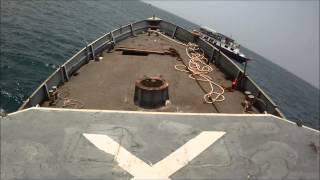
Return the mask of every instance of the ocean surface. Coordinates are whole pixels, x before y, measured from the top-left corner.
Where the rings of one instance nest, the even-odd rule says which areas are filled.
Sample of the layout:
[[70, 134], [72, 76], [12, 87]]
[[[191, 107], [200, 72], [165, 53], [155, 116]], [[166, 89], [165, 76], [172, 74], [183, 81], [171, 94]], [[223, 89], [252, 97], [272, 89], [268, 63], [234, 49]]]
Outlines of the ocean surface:
[[[0, 74], [0, 111], [11, 112], [16, 111], [23, 102], [37, 87], [42, 82], [56, 69], [69, 58], [87, 44], [105, 33], [110, 31], [123, 25], [150, 17], [154, 14], [159, 17], [177, 24], [190, 30], [197, 28], [197, 25], [186, 20], [152, 6], [139, 1], [94, 1], [74, 0], [70, 1], [64, 0], [50, 0], [46, 1], [32, 0], [25, 1], [19, 0], [1, 0], [1, 37], [0, 51], [1, 55]], [[243, 52], [253, 59], [248, 66], [248, 73], [257, 83], [279, 106], [288, 119], [294, 121], [301, 119], [308, 126], [319, 129], [319, 90], [287, 71], [259, 55], [249, 50], [244, 48]]]

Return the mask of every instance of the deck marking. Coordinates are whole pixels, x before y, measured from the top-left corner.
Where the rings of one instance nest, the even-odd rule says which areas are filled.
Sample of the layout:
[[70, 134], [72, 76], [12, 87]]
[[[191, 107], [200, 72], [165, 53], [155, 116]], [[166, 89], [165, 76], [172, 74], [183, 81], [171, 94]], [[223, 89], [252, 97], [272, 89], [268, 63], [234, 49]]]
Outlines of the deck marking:
[[170, 179], [169, 177], [177, 171], [185, 166], [206, 149], [225, 134], [225, 132], [219, 131], [203, 131], [197, 136], [189, 141], [172, 153], [162, 160], [155, 164], [151, 166], [140, 159], [128, 151], [123, 147], [107, 135], [97, 134], [89, 134], [83, 133], [83, 136], [99, 149], [105, 152], [114, 156], [114, 160], [118, 161], [118, 165], [129, 173], [135, 177], [132, 179]]

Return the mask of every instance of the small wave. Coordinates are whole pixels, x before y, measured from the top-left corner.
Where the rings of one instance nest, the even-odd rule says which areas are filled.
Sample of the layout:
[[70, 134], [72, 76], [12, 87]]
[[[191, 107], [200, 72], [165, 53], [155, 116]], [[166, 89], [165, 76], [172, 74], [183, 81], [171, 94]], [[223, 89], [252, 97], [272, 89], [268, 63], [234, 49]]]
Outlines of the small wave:
[[9, 98], [13, 98], [14, 97], [11, 93], [4, 90], [0, 90], [0, 94]]
[[60, 66], [55, 64], [49, 63], [45, 63], [45, 66], [55, 70]]

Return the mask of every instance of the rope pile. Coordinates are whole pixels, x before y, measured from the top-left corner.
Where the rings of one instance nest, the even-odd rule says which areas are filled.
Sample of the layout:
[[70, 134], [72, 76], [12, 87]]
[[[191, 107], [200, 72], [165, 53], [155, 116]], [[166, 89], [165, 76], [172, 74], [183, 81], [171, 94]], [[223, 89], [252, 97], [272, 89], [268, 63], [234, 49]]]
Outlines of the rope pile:
[[[206, 64], [207, 58], [204, 57], [204, 52], [195, 44], [190, 42], [187, 44], [185, 44], [174, 39], [170, 38], [158, 31], [152, 30], [147, 30], [156, 34], [160, 35], [165, 38], [178, 44], [186, 47], [186, 52], [189, 59], [188, 68], [187, 66], [183, 64], [179, 64], [175, 65], [175, 69], [179, 71], [188, 73], [189, 74], [189, 78], [199, 81], [206, 82], [210, 85], [211, 90], [203, 96], [204, 101], [209, 104], [211, 104], [215, 102], [221, 102], [225, 100], [224, 93], [224, 88], [218, 84], [214, 82], [212, 78], [209, 76], [207, 74], [213, 71], [212, 67]], [[214, 86], [218, 87], [221, 90], [218, 92], [214, 91]]]
[[[179, 71], [188, 73], [189, 74], [189, 78], [199, 81], [206, 82], [210, 85], [211, 90], [203, 96], [204, 102], [209, 103], [220, 102], [225, 100], [224, 93], [224, 88], [218, 84], [214, 82], [212, 78], [208, 75], [207, 74], [213, 71], [212, 67], [207, 64], [206, 65], [207, 58], [204, 57], [204, 52], [196, 44], [192, 43], [189, 42], [186, 46], [186, 51], [188, 58], [189, 56], [188, 68], [187, 66], [183, 64], [179, 64], [175, 65], [175, 69]], [[215, 91], [214, 90], [214, 86], [218, 87], [220, 90], [219, 92]]]

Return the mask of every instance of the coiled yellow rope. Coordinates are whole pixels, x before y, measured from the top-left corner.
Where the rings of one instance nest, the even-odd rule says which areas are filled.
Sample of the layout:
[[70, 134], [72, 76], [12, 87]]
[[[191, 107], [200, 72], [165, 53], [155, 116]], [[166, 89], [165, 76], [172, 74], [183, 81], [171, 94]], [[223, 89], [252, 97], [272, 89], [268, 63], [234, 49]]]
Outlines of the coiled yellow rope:
[[[175, 65], [175, 69], [179, 71], [189, 73], [189, 78], [199, 81], [206, 82], [210, 85], [211, 90], [203, 96], [205, 102], [211, 104], [215, 102], [221, 102], [225, 100], [224, 91], [225, 91], [223, 87], [213, 81], [213, 79], [209, 76], [207, 74], [213, 71], [212, 67], [206, 64], [207, 58], [204, 57], [204, 52], [196, 44], [192, 43], [185, 44], [181, 42], [175, 40], [165, 35], [158, 31], [152, 30], [148, 30], [148, 31], [156, 33], [169, 40], [186, 47], [186, 52], [189, 59], [188, 68], [187, 66], [183, 64], [179, 64]], [[214, 86], [216, 86], [222, 91], [218, 92], [214, 91]]]
[[[188, 58], [189, 56], [188, 68], [187, 66], [183, 64], [179, 64], [175, 65], [175, 69], [182, 72], [190, 73], [189, 78], [199, 81], [206, 82], [210, 85], [211, 89], [210, 91], [203, 96], [205, 102], [208, 103], [220, 102], [225, 100], [224, 93], [224, 88], [218, 84], [214, 82], [212, 78], [209, 76], [207, 74], [213, 71], [212, 67], [206, 64], [207, 58], [204, 57], [203, 49], [202, 51], [196, 44], [192, 43], [189, 42], [186, 47], [186, 51]], [[218, 92], [214, 91], [214, 86], [218, 87], [221, 90]]]

